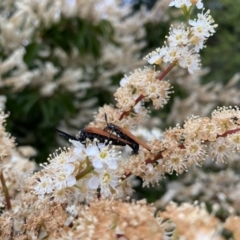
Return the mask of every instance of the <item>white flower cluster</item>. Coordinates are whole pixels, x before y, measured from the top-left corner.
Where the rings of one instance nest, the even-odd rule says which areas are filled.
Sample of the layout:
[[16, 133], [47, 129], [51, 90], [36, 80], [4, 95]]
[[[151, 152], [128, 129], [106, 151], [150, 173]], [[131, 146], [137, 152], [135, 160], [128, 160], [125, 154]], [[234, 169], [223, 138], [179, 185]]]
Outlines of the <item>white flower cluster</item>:
[[192, 6], [193, 5], [197, 5], [195, 6], [199, 9], [203, 8], [203, 5], [202, 0], [172, 0], [172, 2], [168, 5], [171, 6], [175, 6], [177, 8], [182, 8], [186, 7], [188, 8]]
[[[214, 21], [210, 14], [209, 10], [204, 13], [203, 11], [197, 15], [197, 19], [191, 20], [191, 18], [188, 22], [189, 26], [186, 27], [182, 25], [175, 28], [171, 26], [167, 40], [162, 48], [158, 48], [152, 52], [147, 55], [144, 59], [148, 61], [148, 63], [152, 64], [156, 64], [160, 65], [163, 61], [164, 63], [179, 64], [183, 68], [187, 68], [189, 73], [192, 74], [200, 67], [200, 62], [199, 51], [203, 48], [206, 41], [215, 31], [217, 24], [214, 24]], [[180, 7], [184, 9], [185, 14], [189, 14], [192, 6], [192, 1], [186, 0], [173, 0], [170, 4], [170, 6]], [[200, 0], [196, 1], [195, 5], [199, 8], [204, 7]]]
[[92, 142], [87, 143], [86, 147], [78, 141], [71, 141], [73, 145], [73, 149], [60, 149], [53, 155], [49, 157], [50, 164], [46, 164], [43, 170], [35, 175], [34, 191], [39, 197], [41, 199], [48, 196], [60, 202], [65, 202], [69, 196], [73, 196], [80, 201], [93, 198], [98, 192], [100, 189], [101, 198], [105, 198], [114, 195], [118, 195], [122, 197], [123, 191], [119, 176], [117, 173], [118, 161], [120, 161], [120, 156], [121, 152], [117, 151], [114, 146], [98, 143], [96, 139]]
[[[139, 52], [146, 45], [143, 39], [146, 34], [143, 27], [146, 22], [151, 20], [152, 11], [139, 11], [139, 13], [131, 14], [131, 7], [126, 5], [119, 4], [118, 1], [98, 0], [85, 1], [81, 0], [57, 0], [53, 1], [49, 0], [36, 1], [28, 0], [20, 0], [16, 1], [0, 1], [0, 43], [3, 55], [0, 56], [0, 88], [5, 87], [11, 88], [15, 91], [21, 91], [26, 87], [38, 88], [41, 96], [46, 97], [53, 95], [59, 89], [63, 88], [72, 93], [76, 93], [76, 97], [80, 96], [84, 97], [86, 90], [92, 87], [92, 76], [96, 70], [94, 63], [95, 57], [88, 55], [85, 58], [79, 51], [76, 46], [72, 46], [69, 52], [65, 50], [56, 43], [53, 50], [50, 43], [43, 38], [45, 29], [51, 29], [54, 24], [58, 24], [65, 19], [81, 19], [92, 24], [100, 24], [104, 18], [110, 22], [114, 29], [114, 42], [118, 42], [118, 45], [104, 40], [101, 51], [101, 57], [96, 64], [101, 66], [101, 74], [97, 73], [98, 79], [94, 78], [94, 87], [102, 86], [108, 86], [111, 82], [111, 77], [119, 73], [132, 69], [137, 66], [142, 66], [144, 62], [139, 56]], [[34, 67], [29, 67], [24, 59], [29, 50], [25, 51], [32, 43], [34, 47], [41, 46], [41, 51], [36, 47], [36, 55], [31, 63]], [[106, 63], [111, 63], [111, 69], [105, 67]], [[57, 58], [58, 62], [51, 60]]]
[[114, 96], [117, 102], [117, 107], [124, 111], [128, 111], [136, 105], [137, 96], [143, 96], [145, 101], [149, 101], [151, 100], [155, 109], [161, 108], [168, 102], [169, 96], [171, 92], [171, 84], [167, 81], [159, 81], [157, 78], [159, 72], [149, 68], [145, 68], [143, 69], [137, 69], [132, 73], [128, 77], [127, 75], [122, 79], [121, 83], [121, 87], [118, 88]]

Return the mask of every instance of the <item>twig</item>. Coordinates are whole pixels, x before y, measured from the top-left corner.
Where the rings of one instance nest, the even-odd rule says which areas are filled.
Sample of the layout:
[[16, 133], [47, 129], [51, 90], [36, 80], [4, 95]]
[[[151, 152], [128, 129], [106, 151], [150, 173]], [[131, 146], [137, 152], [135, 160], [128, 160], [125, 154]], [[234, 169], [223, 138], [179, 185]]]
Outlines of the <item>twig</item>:
[[3, 189], [3, 191], [5, 198], [7, 209], [10, 210], [12, 209], [11, 205], [10, 198], [9, 194], [8, 189], [5, 182], [4, 176], [2, 171], [0, 171], [0, 179]]

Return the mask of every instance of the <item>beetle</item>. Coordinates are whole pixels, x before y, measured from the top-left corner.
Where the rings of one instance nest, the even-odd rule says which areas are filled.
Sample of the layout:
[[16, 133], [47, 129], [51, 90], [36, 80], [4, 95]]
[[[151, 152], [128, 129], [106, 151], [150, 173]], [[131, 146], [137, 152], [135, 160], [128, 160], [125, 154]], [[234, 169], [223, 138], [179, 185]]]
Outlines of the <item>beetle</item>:
[[83, 144], [86, 144], [86, 140], [88, 139], [92, 142], [95, 138], [96, 139], [101, 143], [106, 143], [106, 145], [110, 143], [113, 145], [123, 146], [130, 145], [130, 142], [127, 141], [107, 132], [102, 130], [103, 129], [92, 127], [88, 127], [83, 129], [82, 129], [79, 134], [75, 137], [64, 132], [60, 130], [56, 129], [56, 130], [60, 136], [64, 138], [69, 140], [69, 139], [77, 141], [79, 141]]
[[139, 150], [139, 145], [140, 145], [146, 149], [150, 151], [151, 151], [151, 149], [146, 143], [135, 136], [129, 131], [123, 128], [112, 123], [109, 123], [107, 118], [107, 114], [105, 112], [105, 120], [107, 125], [104, 129], [104, 131], [111, 132], [115, 132], [117, 136], [118, 136], [122, 139], [126, 140], [126, 141], [130, 142], [130, 145], [129, 145], [133, 150], [133, 154], [137, 154]]

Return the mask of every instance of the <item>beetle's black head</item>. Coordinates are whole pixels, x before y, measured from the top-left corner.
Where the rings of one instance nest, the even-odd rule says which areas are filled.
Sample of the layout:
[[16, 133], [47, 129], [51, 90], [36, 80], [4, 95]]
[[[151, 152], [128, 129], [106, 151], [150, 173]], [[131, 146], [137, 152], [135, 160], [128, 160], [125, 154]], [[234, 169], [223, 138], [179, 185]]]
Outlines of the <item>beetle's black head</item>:
[[77, 137], [78, 141], [80, 141], [82, 143], [86, 140], [87, 136], [86, 138], [86, 132], [82, 129], [79, 133]]
[[139, 144], [131, 142], [133, 143], [130, 145], [129, 145], [132, 149], [132, 154], [138, 154], [139, 148]]

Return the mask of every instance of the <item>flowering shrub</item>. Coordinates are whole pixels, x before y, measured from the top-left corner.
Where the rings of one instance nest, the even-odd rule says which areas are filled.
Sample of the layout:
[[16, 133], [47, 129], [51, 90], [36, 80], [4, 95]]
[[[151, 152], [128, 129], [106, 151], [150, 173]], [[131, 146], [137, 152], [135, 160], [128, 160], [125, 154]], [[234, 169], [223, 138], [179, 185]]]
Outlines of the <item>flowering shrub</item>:
[[[173, 89], [166, 77], [168, 73], [178, 66], [186, 68], [191, 75], [200, 68], [200, 57], [199, 52], [205, 45], [208, 38], [214, 33], [217, 26], [211, 16], [209, 11], [204, 9], [201, 0], [196, 1], [184, 0], [173, 0], [169, 5], [182, 9], [187, 22], [177, 27], [171, 26], [170, 30], [163, 47], [157, 49], [147, 55], [144, 59], [155, 66], [138, 69], [123, 78], [120, 86], [114, 94], [116, 101], [116, 108], [106, 105], [100, 108], [93, 121], [86, 128], [105, 130], [110, 136], [105, 142], [99, 140], [101, 136], [95, 138], [91, 142], [87, 137], [83, 142], [80, 137], [81, 132], [74, 137], [69, 136], [71, 145], [69, 148], [60, 148], [50, 155], [48, 162], [41, 165], [42, 169], [34, 173], [37, 169], [36, 165], [21, 157], [19, 148], [13, 151], [14, 141], [5, 131], [4, 122], [7, 115], [1, 114], [1, 139], [2, 143], [1, 156], [2, 163], [0, 171], [2, 212], [0, 219], [0, 234], [5, 239], [154, 239], [223, 239], [223, 229], [231, 231], [235, 239], [239, 238], [238, 226], [240, 221], [238, 216], [230, 216], [223, 224], [217, 216], [219, 205], [213, 205], [211, 214], [207, 211], [207, 207], [203, 204], [193, 203], [183, 203], [179, 206], [172, 202], [160, 211], [155, 207], [148, 204], [143, 200], [136, 202], [129, 200], [133, 193], [134, 176], [141, 177], [144, 186], [150, 186], [159, 184], [166, 174], [191, 172], [193, 166], [201, 166], [208, 157], [219, 163], [224, 163], [238, 154], [240, 150], [240, 109], [236, 107], [220, 107], [213, 111], [211, 117], [192, 116], [185, 120], [183, 126], [177, 125], [164, 131], [144, 136], [149, 147], [134, 138], [125, 130], [120, 137], [113, 132], [106, 131], [107, 123], [105, 118], [118, 129], [129, 129], [131, 132], [133, 127], [141, 128], [149, 118], [150, 108], [146, 108], [145, 102], [151, 102], [154, 109], [160, 109], [166, 104], [171, 96]], [[132, 142], [141, 144], [137, 154], [132, 154], [127, 145], [131, 146]], [[201, 10], [196, 19], [192, 19], [191, 11], [194, 6]], [[111, 136], [116, 136], [123, 146], [111, 143]], [[31, 152], [24, 154], [30, 156]]]
[[[15, 134], [20, 145], [30, 145], [42, 152], [37, 157], [37, 161], [43, 162], [50, 151], [58, 146], [56, 134], [52, 129], [57, 126], [74, 131], [88, 122], [92, 117], [92, 113], [103, 99], [110, 99], [117, 85], [113, 86], [113, 79], [117, 79], [125, 73], [144, 64], [140, 51], [146, 46], [144, 24], [154, 18], [157, 13], [143, 9], [133, 14], [131, 6], [127, 5], [122, 6], [118, 1], [109, 1], [101, 0], [87, 1], [79, 0], [75, 1], [49, 0], [38, 1], [26, 0], [11, 1], [3, 0], [0, 5], [0, 110], [6, 107], [6, 111], [14, 112], [8, 121], [11, 132]], [[157, 5], [164, 10], [167, 6], [166, 0]], [[44, 139], [41, 137], [44, 130]], [[162, 15], [158, 13], [158, 19]]]

